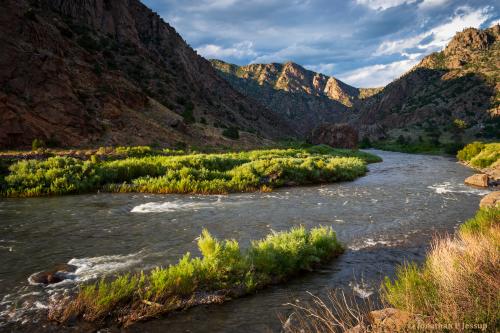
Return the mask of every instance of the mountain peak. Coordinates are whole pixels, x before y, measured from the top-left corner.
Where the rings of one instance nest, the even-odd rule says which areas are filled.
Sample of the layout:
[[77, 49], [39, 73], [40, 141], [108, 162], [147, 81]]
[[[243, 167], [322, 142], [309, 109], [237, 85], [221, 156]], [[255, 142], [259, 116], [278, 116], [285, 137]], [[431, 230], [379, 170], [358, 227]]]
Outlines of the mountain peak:
[[499, 24], [489, 29], [481, 30], [474, 28], [469, 28], [465, 29], [461, 32], [457, 33], [452, 39], [447, 46], [444, 51], [445, 55], [450, 55], [458, 53], [469, 53], [475, 51], [488, 49], [492, 44], [498, 40], [499, 36], [498, 32], [500, 28]]
[[328, 76], [324, 74], [311, 71], [292, 61], [288, 61], [282, 64], [278, 63], [262, 64], [251, 64], [244, 66], [231, 65], [220, 61], [212, 61], [213, 66], [220, 71], [225, 73], [229, 73], [243, 79], [248, 79], [256, 81], [260, 85], [269, 85], [274, 89], [294, 93], [300, 93], [320, 97], [328, 98], [350, 107], [359, 96], [360, 90], [345, 83], [333, 77]]

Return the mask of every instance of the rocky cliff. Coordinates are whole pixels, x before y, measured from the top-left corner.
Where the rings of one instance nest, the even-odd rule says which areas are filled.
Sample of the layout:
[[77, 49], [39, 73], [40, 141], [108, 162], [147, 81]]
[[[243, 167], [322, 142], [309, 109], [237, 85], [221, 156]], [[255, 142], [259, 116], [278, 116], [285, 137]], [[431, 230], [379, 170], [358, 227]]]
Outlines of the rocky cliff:
[[360, 106], [360, 113], [351, 121], [360, 128], [361, 134], [375, 140], [394, 138], [401, 135], [414, 140], [418, 137], [433, 137], [443, 142], [460, 140], [470, 141], [476, 138], [491, 138], [500, 137], [500, 59], [500, 26], [497, 25], [485, 30], [480, 30], [471, 28], [457, 34], [442, 52], [434, 53], [426, 57], [416, 66], [407, 73], [387, 86], [379, 93], [365, 100]]
[[306, 136], [310, 134], [312, 129], [323, 123], [339, 122], [350, 117], [351, 110], [354, 105], [360, 102], [361, 98], [374, 94], [378, 90], [360, 89], [350, 86], [335, 78], [323, 74], [310, 71], [292, 62], [288, 62], [284, 64], [253, 64], [245, 66], [240, 66], [229, 64], [219, 60], [212, 60], [213, 66], [218, 70], [220, 75], [224, 78], [236, 89], [243, 94], [256, 100], [287, 120], [288, 124], [301, 136]]
[[271, 139], [292, 134], [286, 124], [264, 107], [240, 94], [216, 74], [210, 63], [195, 53], [175, 31], [156, 14], [136, 0], [2, 0], [0, 15], [0, 137], [0, 147], [16, 147], [29, 145], [35, 138], [66, 146], [87, 146], [111, 144], [219, 144], [230, 145], [232, 141], [221, 137], [222, 127], [236, 127], [247, 132], [241, 139], [258, 144], [262, 137]]
[[332, 77], [309, 71], [294, 63], [276, 64], [254, 64], [246, 66], [237, 66], [213, 59], [212, 64], [231, 85], [243, 94], [253, 98], [287, 120], [290, 126], [302, 136], [310, 134], [312, 129], [323, 123], [335, 123], [348, 122], [360, 130], [360, 135], [371, 140], [393, 140], [400, 137], [405, 142], [429, 142], [433, 144], [467, 142], [478, 138], [490, 139], [500, 137], [500, 82], [499, 78], [500, 56], [500, 26], [496, 25], [488, 29], [480, 30], [471, 28], [457, 34], [443, 51], [429, 55], [410, 71], [382, 89], [360, 89], [352, 87]]

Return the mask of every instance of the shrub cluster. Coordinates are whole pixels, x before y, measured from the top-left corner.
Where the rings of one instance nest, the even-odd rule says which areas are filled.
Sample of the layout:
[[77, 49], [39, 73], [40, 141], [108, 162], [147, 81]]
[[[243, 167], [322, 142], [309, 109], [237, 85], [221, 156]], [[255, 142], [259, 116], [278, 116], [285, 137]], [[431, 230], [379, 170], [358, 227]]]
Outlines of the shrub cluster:
[[331, 227], [319, 227], [307, 230], [303, 227], [296, 227], [287, 232], [272, 233], [262, 240], [252, 242], [249, 249], [242, 251], [237, 241], [233, 240], [218, 241], [207, 230], [203, 231], [198, 241], [198, 248], [203, 256], [194, 258], [188, 253], [181, 258], [177, 264], [166, 267], [158, 267], [149, 272], [135, 275], [125, 274], [111, 281], [102, 280], [95, 284], [83, 286], [78, 294], [70, 299], [64, 299], [52, 305], [49, 318], [62, 322], [78, 315], [89, 321], [100, 321], [109, 317], [126, 325], [137, 320], [142, 320], [200, 303], [196, 298], [208, 295], [222, 295], [218, 302], [224, 301], [229, 297], [241, 296], [273, 283], [281, 282], [303, 270], [310, 270], [344, 251]]
[[258, 190], [264, 186], [268, 189], [293, 184], [309, 184], [351, 180], [366, 174], [366, 163], [381, 161], [377, 156], [362, 152], [336, 149], [325, 146], [316, 146], [308, 148], [260, 150], [236, 153], [214, 154], [196, 154], [175, 156], [164, 156], [170, 152], [162, 151], [160, 156], [149, 147], [116, 147], [116, 152], [123, 154], [127, 158], [115, 160], [101, 160], [96, 157], [86, 161], [70, 157], [52, 157], [45, 160], [30, 160], [18, 162], [9, 167], [9, 174], [5, 177], [2, 194], [8, 196], [32, 196], [69, 194], [90, 192], [100, 190], [116, 192], [185, 193], [215, 194]]

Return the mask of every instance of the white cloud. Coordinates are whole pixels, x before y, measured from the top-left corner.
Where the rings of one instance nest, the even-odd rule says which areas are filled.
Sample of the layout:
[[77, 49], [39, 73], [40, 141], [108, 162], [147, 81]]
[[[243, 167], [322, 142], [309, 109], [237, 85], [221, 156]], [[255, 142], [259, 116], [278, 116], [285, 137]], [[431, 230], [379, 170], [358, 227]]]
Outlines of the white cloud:
[[441, 6], [450, 1], [448, 0], [423, 0], [419, 5], [419, 9], [425, 10]]
[[429, 53], [443, 48], [457, 32], [469, 27], [475, 27], [477, 28], [491, 17], [491, 7], [486, 7], [478, 9], [473, 9], [469, 7], [459, 7], [449, 21], [420, 34], [412, 37], [391, 41], [385, 41], [377, 49], [376, 55], [387, 55], [399, 53], [403, 53], [405, 49], [414, 48], [420, 49], [423, 52]]
[[392, 7], [396, 7], [405, 4], [409, 4], [414, 3], [418, 0], [356, 0], [357, 3], [368, 7], [374, 10], [385, 10]]
[[309, 46], [305, 45], [294, 44], [285, 48], [272, 53], [260, 55], [250, 62], [253, 63], [267, 63], [278, 62], [280, 63], [288, 61], [292, 61], [299, 57], [310, 57], [327, 56], [331, 54], [331, 50], [323, 48], [322, 49]]
[[492, 26], [499, 25], [500, 23], [500, 19], [496, 19], [498, 20], [495, 20], [491, 22], [490, 21], [489, 27], [494, 27]]
[[364, 67], [338, 75], [339, 79], [347, 83], [356, 87], [379, 87], [384, 86], [400, 76], [418, 63], [419, 59], [408, 59], [386, 64], [378, 64]]
[[304, 67], [315, 72], [320, 73], [331, 76], [335, 74], [334, 73], [335, 64], [331, 63], [320, 63], [322, 64], [314, 65], [305, 65]]
[[258, 56], [253, 47], [253, 43], [249, 41], [245, 41], [240, 43], [235, 44], [231, 47], [225, 48], [221, 46], [213, 44], [206, 44], [196, 49], [198, 53], [208, 59], [212, 59], [233, 58], [239, 59], [247, 57], [253, 57]]
[[234, 5], [239, 1], [237, 0], [204, 0], [200, 5], [200, 3], [195, 6], [187, 7], [193, 9], [191, 10], [202, 11], [219, 10], [228, 8]]

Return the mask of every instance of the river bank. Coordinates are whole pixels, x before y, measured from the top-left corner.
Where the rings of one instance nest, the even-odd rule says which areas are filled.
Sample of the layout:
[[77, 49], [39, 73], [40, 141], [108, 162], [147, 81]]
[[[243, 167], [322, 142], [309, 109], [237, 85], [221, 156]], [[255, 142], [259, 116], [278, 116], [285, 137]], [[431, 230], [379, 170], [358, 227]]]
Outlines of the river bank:
[[[481, 200], [480, 207], [475, 216], [460, 226], [454, 235], [435, 238], [423, 263], [406, 262], [398, 267], [394, 278], [386, 277], [379, 291], [384, 308], [381, 309], [370, 303], [360, 307], [356, 302], [341, 297], [333, 290], [327, 298], [315, 297], [305, 306], [294, 305], [295, 310], [284, 325], [284, 332], [291, 333], [308, 331], [321, 332], [337, 332], [338, 328], [350, 333], [377, 332], [399, 332], [437, 330], [449, 330], [463, 332], [472, 330], [493, 332], [498, 325], [498, 318], [500, 299], [500, 257], [497, 252], [500, 245], [500, 191], [488, 192]], [[477, 142], [464, 147], [457, 156], [461, 163], [483, 172], [466, 178], [465, 183], [474, 186], [495, 189], [496, 173], [499, 169], [500, 145], [496, 143], [486, 144]], [[483, 180], [476, 184], [475, 180]]]
[[[243, 250], [248, 248], [251, 239], [261, 239], [272, 230], [285, 230], [301, 224], [310, 229], [322, 225], [333, 226], [346, 249], [344, 254], [313, 273], [301, 274], [285, 284], [272, 286], [250, 296], [233, 300], [227, 304], [197, 307], [155, 320], [135, 324], [126, 329], [108, 327], [109, 332], [163, 332], [167, 326], [170, 332], [202, 332], [208, 326], [219, 332], [255, 332], [278, 331], [281, 327], [279, 315], [287, 315], [291, 309], [283, 304], [308, 301], [307, 291], [325, 295], [330, 288], [340, 288], [357, 297], [374, 297], [385, 275], [394, 276], [396, 265], [408, 261], [422, 262], [433, 235], [453, 232], [456, 226], [474, 214], [481, 196], [487, 191], [466, 187], [462, 182], [472, 172], [450, 158], [372, 151], [383, 158], [384, 162], [368, 165], [370, 172], [352, 182], [276, 189], [273, 193], [245, 193], [222, 196], [124, 194], [105, 193], [55, 197], [0, 199], [0, 252], [0, 320], [1, 330], [20, 332], [30, 331], [53, 332], [94, 331], [94, 327], [74, 326], [64, 327], [47, 323], [47, 305], [52, 297], [76, 290], [83, 284], [129, 272], [133, 274], [161, 265], [173, 264], [186, 252], [197, 254], [195, 240], [204, 226], [220, 239], [237, 239]], [[63, 282], [48, 286], [30, 284], [28, 278], [35, 273], [49, 269], [60, 262], [78, 267]]]

